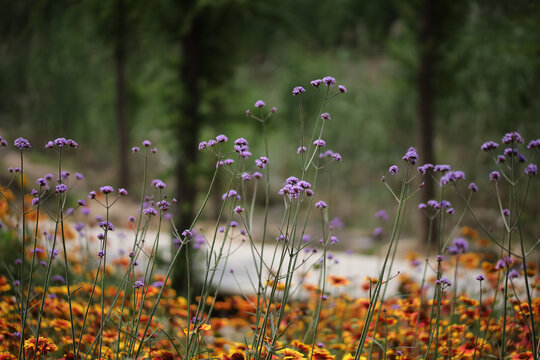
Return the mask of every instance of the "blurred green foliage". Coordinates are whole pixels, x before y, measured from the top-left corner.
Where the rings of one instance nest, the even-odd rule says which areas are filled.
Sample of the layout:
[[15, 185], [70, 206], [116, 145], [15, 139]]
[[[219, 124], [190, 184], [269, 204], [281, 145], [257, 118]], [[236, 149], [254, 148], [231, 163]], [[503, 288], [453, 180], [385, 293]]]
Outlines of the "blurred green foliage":
[[[182, 60], [179, 39], [197, 15], [202, 13], [205, 55], [201, 65], [207, 71], [201, 89], [202, 140], [224, 131], [230, 138], [241, 136], [247, 137], [256, 156], [262, 153], [257, 124], [246, 119], [243, 111], [260, 98], [279, 110], [270, 123], [271, 153], [282, 159], [283, 150], [293, 155], [298, 143], [298, 106], [290, 91], [298, 84], [308, 88], [310, 80], [331, 74], [349, 89], [348, 93], [332, 100], [327, 110], [333, 115], [325, 137], [330, 148], [343, 154], [344, 161], [334, 173], [332, 183], [325, 185], [340, 204], [336, 214], [368, 227], [373, 209], [391, 204], [391, 198], [381, 201], [380, 175], [410, 146], [417, 144], [415, 72], [417, 65], [418, 8], [421, 0], [393, 1], [320, 0], [232, 1], [158, 1], [126, 0], [126, 13], [128, 118], [131, 141], [135, 144], [148, 137], [164, 152], [163, 175], [172, 173], [176, 146], [175, 124], [178, 98], [183, 96], [177, 69]], [[114, 31], [113, 2], [93, 0], [75, 1], [68, 0], [14, 1], [0, 0], [0, 129], [4, 137], [26, 136], [38, 145], [53, 137], [63, 136], [77, 138], [82, 150], [93, 149], [82, 157], [88, 167], [113, 167], [115, 160], [109, 149], [117, 137], [114, 121], [114, 65], [111, 35]], [[445, 41], [440, 47], [436, 83], [436, 159], [466, 171], [470, 179], [486, 179], [491, 159], [478, 151], [481, 143], [490, 139], [499, 139], [505, 131], [518, 130], [529, 140], [540, 134], [540, 81], [540, 3], [522, 0], [514, 2], [471, 0], [454, 4], [438, 15]], [[315, 90], [309, 89], [303, 99], [307, 121], [314, 118], [320, 102]], [[292, 155], [278, 165], [276, 179], [294, 175], [295, 161]], [[211, 167], [212, 161], [204, 156], [200, 162]]]

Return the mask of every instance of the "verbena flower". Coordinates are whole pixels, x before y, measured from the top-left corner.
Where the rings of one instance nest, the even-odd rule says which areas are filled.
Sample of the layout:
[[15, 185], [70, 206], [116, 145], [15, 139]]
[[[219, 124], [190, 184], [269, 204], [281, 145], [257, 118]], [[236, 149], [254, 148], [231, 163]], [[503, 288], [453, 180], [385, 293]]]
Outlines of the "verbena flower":
[[148, 140], [144, 140], [142, 143], [143, 146], [145, 147], [149, 147], [153, 144]]
[[490, 181], [494, 182], [498, 182], [500, 179], [500, 173], [498, 171], [494, 171], [490, 173], [489, 176]]
[[143, 286], [144, 288], [144, 282], [139, 280], [134, 282], [133, 288], [138, 289], [142, 288]]
[[481, 145], [481, 150], [486, 151], [486, 152], [489, 151], [494, 150], [498, 148], [499, 144], [496, 143], [492, 141], [488, 141]]
[[537, 175], [538, 171], [537, 165], [533, 164], [529, 164], [524, 170], [525, 174], [526, 174], [529, 176], [533, 176]]
[[440, 165], [435, 165], [433, 170], [435, 171], [433, 172], [445, 172], [450, 171], [451, 168], [450, 165], [442, 164], [438, 164]]
[[453, 240], [453, 244], [448, 248], [449, 253], [453, 255], [455, 255], [464, 254], [468, 249], [468, 244], [467, 240], [461, 237], [460, 237]]
[[457, 182], [457, 180], [460, 180], [465, 179], [465, 173], [461, 171], [450, 171], [441, 177], [440, 182], [440, 186], [442, 187], [446, 185], [451, 182]]
[[342, 85], [339, 85], [338, 88], [339, 92], [342, 93], [346, 93], [347, 91], [346, 87]]
[[428, 163], [427, 163], [423, 165], [418, 167], [418, 171], [424, 175], [426, 174], [428, 170], [433, 169], [434, 166], [432, 164]]
[[305, 92], [305, 89], [303, 87], [299, 86], [298, 86], [293, 89], [292, 94], [294, 96], [299, 95]]
[[320, 115], [323, 120], [330, 120], [331, 118], [329, 114], [330, 113], [324, 112], [326, 113], [323, 113]]
[[324, 201], [320, 200], [322, 201], [318, 201], [315, 205], [316, 208], [321, 208], [319, 209], [327, 208], [327, 204]]
[[203, 142], [200, 142], [198, 146], [198, 150], [202, 150], [206, 148], [208, 145], [209, 144], [205, 141], [201, 141]]
[[219, 143], [223, 143], [228, 141], [228, 140], [227, 136], [223, 135], [224, 134], [219, 134], [221, 135], [216, 136], [216, 141]]
[[482, 275], [478, 275], [475, 279], [479, 281], [481, 281], [485, 280], [485, 277]]
[[101, 193], [106, 194], [112, 193], [114, 190], [112, 186], [102, 186], [104, 187], [100, 187], [100, 189], [99, 189]]
[[324, 147], [326, 146], [326, 142], [322, 139], [318, 139], [314, 141], [313, 144], [314, 145], [318, 147]]
[[323, 83], [330, 87], [333, 87], [336, 82], [336, 79], [330, 76], [327, 76], [322, 79], [322, 81]]
[[389, 168], [388, 172], [393, 175], [399, 172], [399, 167], [397, 165], [393, 165]]
[[158, 213], [156, 209], [152, 207], [148, 207], [142, 210], [145, 215], [151, 216], [155, 216], [159, 214]]
[[120, 196], [124, 196], [129, 194], [128, 193], [126, 189], [122, 188], [120, 188], [119, 190], [118, 188], [118, 192]]
[[311, 80], [310, 84], [315, 87], [317, 87], [321, 85], [322, 84], [322, 80], [321, 79], [317, 79], [312, 81]]
[[300, 154], [308, 150], [307, 149], [305, 146], [300, 146], [299, 148], [298, 146], [297, 153], [298, 154]]
[[478, 186], [473, 182], [471, 182], [468, 187], [469, 190], [473, 192], [478, 192], [479, 190]]
[[254, 106], [257, 108], [261, 108], [265, 106], [266, 104], [263, 100], [259, 100], [255, 102]]
[[515, 132], [510, 132], [505, 134], [502, 139], [502, 143], [504, 144], [517, 143], [524, 143], [524, 141], [520, 134], [514, 131]]
[[537, 139], [530, 141], [528, 145], [527, 146], [528, 149], [539, 149], [540, 147], [540, 139]]
[[60, 184], [55, 187], [55, 193], [65, 193], [67, 190], [67, 186], [64, 184]]
[[18, 137], [14, 142], [14, 146], [20, 150], [27, 149], [31, 148], [29, 141], [21, 137]]
[[405, 162], [407, 162], [413, 165], [415, 165], [418, 159], [418, 155], [416, 150], [414, 147], [410, 147], [406, 153], [402, 158]]

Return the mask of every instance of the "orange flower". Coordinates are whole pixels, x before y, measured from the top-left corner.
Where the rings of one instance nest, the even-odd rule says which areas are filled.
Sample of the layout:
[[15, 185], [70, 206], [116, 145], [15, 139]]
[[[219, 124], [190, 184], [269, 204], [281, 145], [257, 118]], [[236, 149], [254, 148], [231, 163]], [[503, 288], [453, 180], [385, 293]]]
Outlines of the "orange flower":
[[280, 349], [279, 353], [284, 355], [284, 360], [302, 360], [307, 359], [301, 353], [292, 349], [288, 348], [285, 348], [281, 350]]
[[345, 286], [349, 284], [349, 280], [346, 277], [342, 276], [332, 275], [328, 277], [328, 281], [329, 281], [331, 285], [338, 287], [341, 286]]
[[2, 276], [0, 276], [0, 292], [2, 292], [9, 291], [11, 288], [10, 284], [8, 282], [6, 277]]
[[0, 360], [16, 360], [17, 358], [11, 354], [7, 352], [3, 352], [1, 353], [0, 354]]
[[[40, 337], [37, 346], [37, 350], [36, 355], [38, 356], [54, 352], [58, 350], [58, 348], [51, 339], [44, 337]], [[36, 339], [33, 337], [25, 341], [24, 347], [27, 351], [27, 355], [33, 354], [36, 349]]]
[[514, 360], [533, 360], [533, 356], [532, 352], [528, 351], [526, 352], [525, 352], [513, 355], [511, 359]]

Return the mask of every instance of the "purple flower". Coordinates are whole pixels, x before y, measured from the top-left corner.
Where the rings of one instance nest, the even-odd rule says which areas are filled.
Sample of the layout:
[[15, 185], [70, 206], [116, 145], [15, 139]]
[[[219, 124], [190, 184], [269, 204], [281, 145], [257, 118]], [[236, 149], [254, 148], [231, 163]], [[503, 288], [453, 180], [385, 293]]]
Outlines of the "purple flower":
[[497, 262], [495, 266], [495, 269], [498, 270], [504, 269], [505, 267], [510, 266], [513, 262], [514, 261], [512, 257], [505, 256]]
[[336, 79], [330, 76], [327, 76], [322, 79], [322, 81], [323, 83], [330, 87], [333, 87], [336, 82]]
[[34, 206], [38, 204], [39, 202], [39, 198], [33, 198], [31, 204], [32, 202], [32, 206]]
[[106, 231], [114, 231], [114, 226], [111, 222], [107, 221], [99, 221], [97, 225]]
[[438, 165], [435, 165], [434, 168], [434, 172], [446, 172], [450, 170], [452, 168], [448, 165], [442, 164]]
[[139, 152], [140, 150], [140, 148], [138, 147], [132, 147], [132, 152], [135, 153]]
[[455, 182], [459, 180], [465, 179], [465, 173], [461, 171], [450, 171], [441, 177], [440, 182], [440, 186], [442, 187], [446, 185], [450, 182]]
[[186, 229], [182, 232], [182, 236], [185, 237], [189, 238], [192, 237], [193, 234], [191, 230], [187, 229]]
[[157, 205], [160, 210], [164, 211], [168, 211], [169, 207], [170, 207], [171, 203], [165, 200], [160, 200], [162, 201], [158, 201], [156, 205]]
[[55, 187], [55, 193], [63, 193], [67, 191], [67, 186], [64, 184], [60, 184]]
[[265, 106], [266, 104], [263, 100], [260, 100], [256, 101], [254, 106], [257, 108], [261, 108]]
[[514, 131], [515, 132], [510, 132], [505, 134], [502, 139], [502, 143], [504, 144], [517, 143], [524, 143], [524, 141], [520, 134]]
[[489, 142], [485, 142], [481, 147], [481, 151], [482, 150], [487, 152], [488, 151], [495, 150], [500, 145], [492, 141], [487, 141]]
[[385, 221], [389, 220], [389, 216], [386, 210], [382, 209], [378, 211], [377, 211], [374, 216], [375, 218], [380, 219]]
[[527, 148], [530, 149], [539, 149], [540, 147], [540, 139], [535, 139], [537, 140], [533, 140], [528, 144]]
[[448, 249], [449, 253], [453, 255], [458, 255], [467, 252], [468, 248], [468, 244], [467, 240], [461, 237], [454, 239], [453, 244]]
[[46, 180], [43, 178], [38, 178], [36, 182], [38, 185], [42, 186], [46, 186], [47, 184]]
[[118, 191], [118, 192], [120, 196], [124, 196], [128, 194], [127, 190], [123, 188], [120, 188]]
[[14, 142], [14, 146], [20, 150], [32, 148], [29, 142], [25, 139], [21, 137], [18, 137]]
[[489, 176], [490, 181], [494, 182], [498, 182], [500, 179], [500, 173], [498, 171], [494, 171], [490, 173]]
[[167, 186], [162, 180], [158, 179], [154, 179], [152, 182], [153, 186], [154, 186], [158, 189], [163, 189]]
[[533, 176], [537, 175], [538, 171], [537, 165], [530, 163], [524, 170], [525, 174], [526, 174], [529, 176]]
[[485, 277], [482, 275], [478, 275], [475, 279], [479, 281], [481, 281], [485, 280]]
[[445, 277], [443, 277], [435, 281], [435, 284], [447, 287], [452, 285], [452, 283]]
[[103, 250], [98, 250], [97, 255], [99, 258], [103, 258], [105, 255], [105, 251]]
[[156, 148], [152, 148], [151, 151], [154, 155], [155, 154], [158, 152], [158, 149]]
[[222, 134], [221, 134], [217, 136], [216, 135], [216, 140], [219, 144], [220, 142], [223, 143], [228, 141], [228, 140], [227, 136], [226, 136]]
[[238, 227], [238, 223], [235, 221], [231, 221], [230, 224], [230, 226], [234, 228], [237, 227]]
[[82, 206], [86, 206], [86, 202], [82, 199], [80, 199], [76, 202], [78, 202], [78, 205]]
[[427, 205], [434, 208], [434, 209], [438, 209], [442, 206], [435, 200], [429, 200], [427, 203]]
[[311, 80], [310, 84], [315, 87], [319, 87], [317, 86], [321, 85], [322, 81], [321, 79], [317, 79], [312, 81]]
[[455, 209], [451, 207], [452, 208], [449, 208], [445, 211], [449, 214], [452, 215], [455, 213]]
[[145, 215], [154, 216], [158, 215], [158, 213], [156, 209], [152, 207], [148, 207], [142, 210]]
[[469, 190], [473, 192], [478, 192], [479, 190], [478, 186], [473, 182], [471, 182], [468, 187]]
[[275, 106], [271, 108], [270, 112], [272, 113], [276, 113], [277, 112], [277, 108]]
[[346, 87], [342, 85], [339, 85], [338, 88], [339, 92], [342, 93], [346, 93], [347, 91]]
[[316, 208], [321, 208], [319, 209], [327, 208], [327, 204], [324, 201], [320, 200], [322, 201], [318, 201], [315, 205]]
[[240, 176], [242, 180], [247, 181], [251, 180], [252, 177], [249, 173], [245, 172], [240, 175]]
[[333, 153], [331, 156], [335, 161], [340, 162], [342, 161], [342, 156], [338, 153]]
[[322, 139], [318, 139], [314, 141], [313, 144], [314, 145], [318, 147], [325, 147], [326, 145], [325, 141]]
[[507, 148], [505, 149], [504, 150], [504, 155], [508, 157], [517, 156], [519, 155], [519, 153], [517, 149], [513, 148]]
[[255, 161], [256, 166], [262, 169], [264, 169], [268, 163], [269, 161], [270, 160], [266, 157], [264, 156], [257, 159]]
[[413, 165], [415, 165], [418, 159], [418, 155], [415, 148], [414, 147], [410, 147], [406, 153], [402, 158], [404, 161], [408, 162]]
[[263, 176], [262, 173], [258, 172], [254, 172], [252, 175], [253, 178], [256, 179], [262, 179]]
[[326, 112], [321, 114], [321, 118], [324, 120], [330, 120], [331, 118], [329, 114], [329, 113]]
[[445, 260], [444, 256], [440, 255], [436, 255], [438, 256], [436, 258], [437, 262], [441, 262]]
[[299, 86], [298, 86], [293, 89], [292, 94], [293, 96], [300, 95], [300, 94], [305, 92], [305, 89], [303, 87]]
[[235, 198], [240, 199], [240, 195], [238, 195], [237, 191], [232, 189], [222, 195], [222, 200], [224, 200], [228, 198], [237, 197]]
[[242, 213], [245, 209], [240, 206], [237, 206], [234, 208], [234, 212], [238, 214]]
[[88, 197], [90, 199], [95, 199], [96, 197], [96, 192], [94, 191], [90, 191]]
[[392, 174], [393, 175], [399, 172], [399, 167], [395, 165], [391, 165], [388, 171], [388, 172]]
[[496, 163], [501, 164], [499, 163], [504, 163], [506, 159], [507, 158], [503, 155], [498, 155], [496, 161]]
[[503, 209], [502, 212], [503, 215], [507, 217], [510, 216], [510, 212], [509, 209]]
[[374, 229], [372, 234], [373, 234], [374, 237], [378, 237], [382, 235], [383, 231], [383, 228], [382, 227], [378, 227]]
[[142, 288], [143, 286], [144, 288], [144, 282], [139, 280], [134, 282], [133, 288], [138, 289]]
[[153, 144], [148, 140], [144, 140], [142, 143], [143, 146], [145, 147], [149, 147]]
[[203, 142], [200, 142], [198, 146], [198, 150], [202, 150], [206, 148], [208, 145], [209, 144], [205, 141], [201, 141]]
[[426, 174], [428, 170], [433, 169], [434, 166], [432, 164], [428, 163], [427, 163], [423, 165], [419, 167], [418, 166], [418, 171], [422, 173], [424, 175]]
[[85, 178], [84, 177], [81, 173], [76, 172], [78, 173], [75, 173], [75, 177], [77, 180], [81, 180]]
[[338, 241], [339, 243], [339, 239], [335, 236], [331, 236], [330, 239], [332, 245], [337, 243]]
[[63, 283], [65, 283], [65, 279], [60, 275], [55, 275], [50, 278], [51, 282], [52, 281]]
[[510, 279], [514, 279], [519, 277], [520, 276], [519, 272], [515, 269], [511, 270], [513, 271], [510, 271], [508, 275]]
[[100, 189], [99, 189], [101, 193], [106, 194], [112, 193], [114, 190], [112, 186], [102, 186], [104, 187], [100, 187]]
[[418, 209], [421, 210], [428, 208], [426, 207], [428, 206], [424, 203], [420, 203], [418, 206]]

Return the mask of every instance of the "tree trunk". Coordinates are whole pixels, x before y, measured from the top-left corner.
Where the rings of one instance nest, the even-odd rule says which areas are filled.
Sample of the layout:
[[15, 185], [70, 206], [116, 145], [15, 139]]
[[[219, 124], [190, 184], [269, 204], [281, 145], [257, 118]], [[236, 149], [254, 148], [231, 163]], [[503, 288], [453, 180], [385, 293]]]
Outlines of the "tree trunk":
[[[424, 163], [434, 163], [433, 143], [434, 133], [434, 105], [435, 99], [433, 82], [434, 74], [435, 52], [434, 19], [434, 0], [423, 0], [420, 9], [420, 23], [418, 49], [419, 53], [419, 66], [417, 76], [418, 104], [418, 119], [419, 153]], [[424, 188], [421, 194], [421, 201], [425, 203], [434, 197], [434, 184], [432, 178], [426, 175]], [[429, 219], [425, 216], [421, 215], [420, 238], [424, 244], [428, 242], [429, 224]], [[432, 237], [435, 233], [433, 228]]]
[[124, 0], [116, 0], [116, 39], [114, 52], [115, 70], [116, 100], [116, 120], [118, 140], [118, 159], [119, 163], [118, 170], [118, 185], [127, 189], [130, 184], [128, 157], [129, 151], [128, 147], [129, 135], [129, 130], [127, 125], [126, 112], [126, 95], [125, 72], [125, 7]]
[[[196, 195], [197, 157], [198, 153], [197, 142], [202, 121], [199, 110], [200, 104], [200, 85], [201, 71], [200, 67], [201, 55], [201, 50], [199, 46], [199, 40], [198, 21], [194, 18], [194, 22], [189, 31], [182, 37], [181, 42], [182, 59], [180, 67], [180, 82], [182, 87], [177, 132], [177, 138], [179, 142], [179, 150], [176, 169], [177, 183], [176, 191], [178, 196], [179, 208], [177, 227], [180, 232], [190, 227], [193, 220]], [[173, 287], [179, 292], [185, 294], [187, 290], [187, 266], [184, 253], [180, 255], [175, 268], [173, 279]]]

